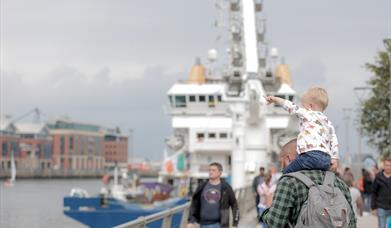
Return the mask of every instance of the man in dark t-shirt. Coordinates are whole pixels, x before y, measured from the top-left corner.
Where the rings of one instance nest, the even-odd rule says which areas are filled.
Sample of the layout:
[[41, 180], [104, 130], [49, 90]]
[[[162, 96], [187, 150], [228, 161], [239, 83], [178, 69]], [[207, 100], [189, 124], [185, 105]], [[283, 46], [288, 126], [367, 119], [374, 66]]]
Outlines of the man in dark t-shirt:
[[218, 223], [220, 222], [220, 214], [219, 210], [220, 206], [221, 190], [221, 183], [214, 185], [209, 182], [208, 182], [204, 188], [202, 192], [201, 203], [201, 214], [200, 212], [201, 220], [201, 224], [205, 224], [206, 225]]
[[222, 165], [216, 162], [209, 165], [209, 180], [199, 185], [192, 198], [192, 203], [190, 209], [189, 218], [187, 228], [195, 228], [195, 223], [199, 223], [201, 228], [229, 228], [229, 215], [230, 207], [232, 210], [233, 218], [232, 227], [237, 227], [239, 220], [239, 214], [238, 205], [232, 187], [226, 182], [220, 179], [222, 172]]

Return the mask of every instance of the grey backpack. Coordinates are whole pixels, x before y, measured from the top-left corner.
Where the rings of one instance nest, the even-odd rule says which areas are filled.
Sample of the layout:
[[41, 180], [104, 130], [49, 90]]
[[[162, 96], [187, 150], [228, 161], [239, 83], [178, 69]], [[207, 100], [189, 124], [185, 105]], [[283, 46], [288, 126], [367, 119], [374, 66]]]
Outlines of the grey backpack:
[[[341, 190], [337, 187], [334, 187], [335, 174], [332, 172], [327, 171], [322, 185], [317, 185], [309, 178], [300, 172], [296, 172], [283, 175], [283, 176], [290, 176], [299, 180], [309, 188], [307, 200], [304, 203], [299, 214], [295, 227], [296, 228], [314, 227], [319, 228], [348, 228], [350, 219], [349, 218], [351, 211], [351, 207]], [[293, 227], [290, 223], [289, 227]]]

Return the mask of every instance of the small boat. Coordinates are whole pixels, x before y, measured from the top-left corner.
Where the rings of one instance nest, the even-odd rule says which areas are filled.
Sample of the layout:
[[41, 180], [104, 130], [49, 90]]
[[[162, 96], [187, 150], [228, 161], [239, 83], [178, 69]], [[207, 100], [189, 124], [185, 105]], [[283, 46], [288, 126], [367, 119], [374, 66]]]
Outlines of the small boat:
[[[114, 171], [114, 183], [110, 188], [102, 187], [100, 196], [90, 196], [86, 190], [78, 188], [71, 189], [71, 195], [64, 198], [64, 214], [69, 217], [78, 221], [90, 227], [104, 228], [116, 226], [136, 219], [142, 216], [146, 216], [166, 210], [186, 203], [188, 199], [177, 197], [171, 197], [170, 194], [173, 189], [171, 186], [164, 184], [155, 182], [133, 183], [131, 189], [125, 183], [119, 184], [117, 176], [118, 172], [116, 168]], [[176, 213], [172, 219], [172, 227], [179, 227], [182, 213]], [[148, 225], [148, 227], [157, 228], [162, 226], [162, 219]], [[104, 182], [107, 182], [107, 177], [104, 177]]]

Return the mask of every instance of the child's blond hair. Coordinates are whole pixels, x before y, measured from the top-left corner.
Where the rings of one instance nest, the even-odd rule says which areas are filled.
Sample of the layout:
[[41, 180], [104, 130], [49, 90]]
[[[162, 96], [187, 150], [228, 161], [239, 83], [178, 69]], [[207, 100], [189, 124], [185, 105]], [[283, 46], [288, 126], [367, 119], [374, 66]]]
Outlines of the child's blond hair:
[[328, 104], [328, 100], [329, 100], [327, 91], [321, 87], [315, 86], [306, 90], [302, 96], [302, 100], [307, 102], [311, 102], [314, 103], [319, 106], [322, 110], [323, 111], [327, 108]]

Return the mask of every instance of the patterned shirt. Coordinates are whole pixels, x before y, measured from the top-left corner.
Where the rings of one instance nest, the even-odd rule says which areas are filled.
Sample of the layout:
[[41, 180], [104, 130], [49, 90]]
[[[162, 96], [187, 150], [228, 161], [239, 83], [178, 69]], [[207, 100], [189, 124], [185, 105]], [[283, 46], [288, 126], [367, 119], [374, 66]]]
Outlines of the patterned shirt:
[[287, 100], [286, 99], [282, 107], [286, 110], [291, 114], [295, 114], [300, 120], [300, 132], [297, 139], [297, 150], [299, 154], [304, 153], [310, 151], [317, 150], [322, 151], [328, 154], [334, 159], [339, 159], [338, 148], [338, 142], [333, 125], [323, 113], [319, 111], [314, 111], [301, 108], [295, 104]]
[[[308, 188], [300, 181], [293, 177], [285, 177], [279, 180], [273, 200], [272, 206], [262, 214], [262, 220], [266, 223], [268, 228], [278, 228], [289, 227], [288, 222], [295, 224], [300, 212], [301, 207], [307, 198], [308, 192]], [[301, 172], [317, 184], [322, 184], [324, 179], [325, 173], [324, 171], [316, 170], [304, 170], [299, 172]], [[352, 208], [351, 200], [352, 201], [349, 189], [345, 183], [340, 178], [336, 177], [335, 179], [334, 186], [340, 189]], [[352, 228], [357, 228], [356, 219], [352, 209], [349, 218], [350, 218], [349, 227]]]

